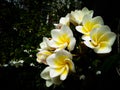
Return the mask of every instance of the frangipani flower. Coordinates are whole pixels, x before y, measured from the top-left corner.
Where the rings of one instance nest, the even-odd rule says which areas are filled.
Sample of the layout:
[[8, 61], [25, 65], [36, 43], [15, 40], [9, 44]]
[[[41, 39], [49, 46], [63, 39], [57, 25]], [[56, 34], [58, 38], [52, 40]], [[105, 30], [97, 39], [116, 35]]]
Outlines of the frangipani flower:
[[[116, 35], [113, 31], [112, 33], [110, 29], [106, 24], [105, 26], [102, 17], [100, 16], [93, 17], [93, 10], [89, 10], [85, 7], [81, 10], [70, 11], [72, 12], [70, 13], [68, 13], [65, 17], [61, 17], [58, 24], [53, 24], [55, 25], [55, 29], [51, 30], [51, 37], [50, 39], [45, 37], [43, 37], [43, 41], [44, 42], [40, 43], [40, 48], [38, 53], [36, 54], [37, 58], [37, 62], [42, 63], [44, 63], [47, 67], [42, 71], [40, 75], [41, 77], [42, 78], [46, 80], [46, 86], [49, 87], [54, 84], [55, 85], [59, 85], [68, 77], [69, 73], [74, 72], [75, 72], [75, 63], [76, 65], [81, 64], [86, 65], [86, 63], [82, 64], [81, 62], [83, 58], [88, 60], [91, 60], [92, 58], [92, 61], [89, 65], [88, 69], [84, 69], [87, 70], [95, 70], [91, 66], [95, 62], [96, 62], [96, 58], [93, 58], [96, 52], [98, 54], [103, 54], [111, 52], [112, 48], [112, 46], [116, 38]], [[84, 74], [81, 73], [85, 71], [82, 67], [76, 66], [77, 72], [75, 76], [76, 79], [79, 75], [81, 72], [80, 78], [77, 79], [81, 79], [80, 80], [85, 78]], [[91, 51], [90, 53], [88, 50], [90, 50], [87, 48], [93, 49], [95, 53], [94, 52], [91, 57]], [[86, 53], [87, 50], [88, 51], [88, 54], [87, 52], [88, 57], [86, 58], [86, 55], [82, 55]], [[97, 66], [99, 66], [98, 63], [96, 63], [96, 67]], [[74, 62], [75, 58], [77, 60]], [[75, 34], [75, 38], [74, 36], [73, 34]], [[72, 60], [73, 58], [74, 56], [74, 60]], [[73, 31], [71, 30], [74, 29]], [[72, 51], [73, 49], [73, 53]]]
[[60, 50], [49, 56], [46, 61], [47, 61], [48, 66], [49, 64], [50, 70], [50, 77], [53, 78], [60, 76], [60, 80], [65, 80], [66, 79], [69, 72], [69, 71], [73, 71], [74, 73], [75, 69], [74, 64], [72, 61], [72, 54], [69, 52], [63, 49], [64, 50]]
[[40, 75], [41, 77], [42, 78], [46, 80], [46, 86], [49, 87], [54, 84], [57, 85], [61, 84], [62, 82], [59, 77], [50, 78], [52, 77], [50, 77], [50, 73], [49, 70], [50, 72], [50, 67], [46, 67], [41, 73]]
[[60, 29], [53, 29], [51, 32], [52, 40], [51, 41], [51, 45], [50, 43], [51, 47], [53, 47], [59, 49], [63, 49], [67, 47], [67, 48], [69, 51], [73, 50], [76, 43], [76, 41], [74, 37], [71, 29], [67, 26], [63, 25]]
[[70, 16], [70, 22], [74, 24], [76, 27], [76, 25], [80, 25], [82, 22], [84, 16], [88, 14], [92, 17], [94, 12], [92, 11], [94, 10], [89, 10], [85, 7], [81, 10], [79, 10], [71, 11]]
[[104, 24], [102, 17], [98, 16], [97, 16], [93, 18], [92, 19], [91, 15], [85, 15], [82, 22], [82, 26], [76, 26], [76, 30], [81, 33], [83, 34], [82, 39], [85, 40], [86, 40], [86, 38], [89, 40], [90, 33], [94, 28], [98, 28], [102, 25]]
[[85, 45], [93, 49], [95, 49], [93, 50], [97, 53], [107, 53], [111, 52], [111, 48], [116, 38], [116, 34], [113, 32], [111, 32], [110, 28], [107, 26], [102, 26], [98, 28], [96, 28], [90, 32], [90, 36], [91, 40], [86, 40], [84, 41]]

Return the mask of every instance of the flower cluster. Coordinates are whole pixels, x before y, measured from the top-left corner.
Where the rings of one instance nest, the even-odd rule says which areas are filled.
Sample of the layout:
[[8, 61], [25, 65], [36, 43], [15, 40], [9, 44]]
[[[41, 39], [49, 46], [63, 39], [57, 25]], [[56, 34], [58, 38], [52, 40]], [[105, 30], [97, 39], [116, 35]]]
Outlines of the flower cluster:
[[[74, 60], [75, 56], [79, 53], [74, 51], [77, 49], [83, 48], [82, 47], [80, 43], [84, 44], [84, 45], [90, 49], [91, 49], [97, 54], [103, 54], [110, 53], [112, 49], [112, 46], [116, 38], [116, 34], [110, 30], [109, 26], [105, 25], [103, 20], [101, 16], [99, 16], [93, 17], [94, 11], [92, 10], [90, 10], [85, 7], [80, 10], [78, 10], [72, 11], [65, 16], [66, 17], [61, 17], [58, 24], [53, 24], [55, 25], [55, 29], [51, 30], [51, 37], [47, 38], [48, 37], [43, 37], [43, 41], [40, 43], [40, 47], [38, 53], [36, 54], [37, 58], [37, 62], [42, 63], [46, 65], [46, 68], [42, 71], [40, 75], [41, 77], [42, 78], [46, 80], [46, 86], [49, 87], [54, 84], [57, 85], [61, 84], [67, 78], [68, 74], [69, 74], [76, 71]], [[79, 57], [81, 57], [80, 54]]]

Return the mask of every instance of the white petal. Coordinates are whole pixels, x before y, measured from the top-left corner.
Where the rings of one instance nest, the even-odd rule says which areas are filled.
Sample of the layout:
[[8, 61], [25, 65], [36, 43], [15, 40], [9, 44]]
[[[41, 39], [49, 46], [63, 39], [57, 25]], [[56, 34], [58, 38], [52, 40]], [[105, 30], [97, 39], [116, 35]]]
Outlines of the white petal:
[[92, 18], [94, 11], [92, 10], [88, 10], [87, 6], [86, 8], [85, 6], [82, 10], [82, 12], [86, 15], [87, 14], [91, 15]]
[[56, 45], [56, 40], [55, 42], [52, 38], [49, 43], [50, 47], [55, 48], [53, 49], [58, 48], [58, 45]]
[[76, 43], [76, 39], [75, 38], [71, 38], [70, 42], [68, 46], [68, 50], [72, 51], [74, 48]]
[[54, 84], [53, 83], [51, 80], [47, 80], [46, 82], [46, 86], [49, 87]]
[[56, 45], [57, 49], [61, 49], [59, 50], [64, 49], [68, 46], [68, 43], [66, 42], [64, 43], [59, 45], [58, 48]]
[[65, 80], [66, 79], [69, 72], [69, 68], [67, 64], [65, 67], [65, 68], [60, 77], [60, 80]]
[[64, 70], [66, 68], [50, 68], [50, 77], [53, 78], [58, 76], [61, 75], [61, 74]]
[[86, 22], [91, 21], [92, 21], [92, 19], [91, 15], [88, 14], [84, 16], [83, 19], [83, 26]]
[[48, 38], [44, 37], [43, 38], [43, 42], [41, 43], [40, 44], [41, 49], [48, 49], [46, 50], [51, 49], [53, 48], [51, 47], [50, 46], [50, 40]]
[[111, 35], [108, 36], [112, 36], [110, 38], [109, 45], [111, 45], [112, 46], [115, 41], [116, 37], [117, 37], [115, 33], [113, 32], [112, 31]]
[[68, 66], [70, 71], [73, 72], [75, 72], [75, 67], [73, 61], [69, 59], [66, 59], [67, 66]]
[[41, 73], [40, 75], [41, 77], [42, 78], [46, 80], [49, 80], [50, 78], [50, 74], [49, 73], [50, 67], [46, 67]]
[[97, 53], [107, 53], [111, 52], [111, 46], [106, 46], [108, 47], [99, 48], [101, 47], [95, 48], [94, 47], [94, 51]]
[[114, 42], [116, 38], [116, 35], [113, 31], [112, 33], [110, 29], [107, 25], [103, 25], [105, 26], [102, 26], [98, 28], [91, 31], [90, 35], [93, 41], [97, 42], [101, 42], [105, 41], [109, 43], [107, 44], [111, 46], [112, 45], [113, 45]]
[[93, 41], [97, 42], [106, 32], [110, 32], [111, 31], [109, 27], [106, 25], [102, 25], [98, 28], [93, 29], [90, 33], [90, 37], [91, 37]]
[[60, 24], [69, 26], [69, 17], [61, 17], [59, 23], [60, 21]]
[[[47, 64], [51, 67], [54, 68], [58, 68], [59, 67], [56, 63], [55, 65], [56, 58], [55, 60], [56, 56], [56, 54], [55, 53], [51, 55], [46, 59]], [[57, 61], [58, 61], [58, 60], [57, 59]]]
[[94, 47], [90, 41], [86, 40], [85, 42], [84, 40], [84, 44], [88, 47], [90, 48], [94, 48]]
[[92, 21], [95, 23], [103, 25], [104, 23], [104, 22], [101, 16], [98, 16], [94, 17]]
[[84, 33], [82, 30], [82, 26], [76, 26], [75, 28], [78, 32], [83, 33]]
[[59, 56], [65, 56], [69, 58], [70, 59], [72, 59], [72, 57], [71, 53], [66, 50], [63, 49], [58, 52], [56, 52], [56, 55]]
[[91, 40], [90, 36], [86, 35], [82, 35], [82, 40], [86, 40], [87, 41]]
[[47, 45], [45, 41], [44, 42], [45, 37], [43, 37], [43, 42], [40, 43], [40, 47], [43, 49], [47, 48]]
[[107, 32], [103, 34], [99, 40], [99, 42], [102, 41], [100, 42], [105, 41], [109, 44], [108, 45], [112, 46], [116, 38], [116, 34], [112, 32]]
[[70, 29], [71, 28], [65, 25], [64, 24], [61, 28], [61, 32], [64, 33], [68, 34], [69, 37], [72, 37], [73, 35], [72, 30]]
[[61, 30], [52, 30], [51, 33], [52, 38], [54, 41], [58, 41], [59, 38], [57, 37], [61, 36]]

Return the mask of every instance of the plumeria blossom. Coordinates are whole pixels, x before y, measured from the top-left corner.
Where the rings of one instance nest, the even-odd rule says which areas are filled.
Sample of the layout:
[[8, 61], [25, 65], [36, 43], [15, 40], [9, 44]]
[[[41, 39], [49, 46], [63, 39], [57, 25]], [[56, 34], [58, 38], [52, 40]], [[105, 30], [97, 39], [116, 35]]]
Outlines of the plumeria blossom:
[[47, 61], [48, 66], [49, 64], [50, 69], [49, 73], [50, 71], [50, 77], [53, 78], [60, 76], [60, 80], [65, 80], [66, 79], [68, 74], [70, 71], [73, 72], [75, 71], [74, 62], [73, 64], [72, 58], [72, 54], [69, 52], [63, 49], [64, 50], [60, 50], [53, 54], [48, 57], [46, 61]]
[[70, 51], [72, 51], [74, 48], [76, 43], [76, 39], [74, 38], [72, 30], [67, 26], [63, 25], [60, 29], [53, 29], [51, 32], [52, 40], [51, 41], [51, 45], [50, 43], [51, 47], [53, 47], [59, 49], [65, 49], [66, 48]]
[[89, 10], [85, 7], [81, 10], [79, 10], [71, 11], [70, 16], [70, 22], [74, 24], [75, 25], [80, 25], [82, 22], [84, 16], [88, 14], [92, 17], [94, 12], [92, 11], [94, 10]]
[[[66, 80], [69, 74], [75, 72], [77, 72], [73, 74], [78, 74], [79, 72], [80, 77], [79, 78], [80, 80], [84, 80], [86, 75], [82, 74], [80, 76], [80, 73], [84, 72], [81, 70], [85, 70], [82, 67], [76, 66], [76, 69], [74, 64], [79, 65], [83, 58], [89, 60], [89, 57], [93, 61], [88, 68], [88, 70], [93, 70], [91, 69], [92, 67], [91, 66], [96, 58], [91, 58], [91, 52], [88, 52], [88, 58], [86, 58], [85, 52], [89, 50], [94, 50], [95, 53], [92, 53], [96, 55], [97, 54], [103, 54], [110, 53], [112, 49], [112, 45], [114, 44], [116, 38], [116, 34], [113, 32], [111, 32], [111, 30], [108, 25], [104, 25], [104, 22], [101, 16], [99, 16], [93, 17], [93, 10], [90, 10], [85, 7], [80, 10], [71, 11], [71, 13], [68, 13], [65, 17], [61, 17], [58, 24], [53, 24], [55, 25], [55, 29], [52, 29], [51, 32], [51, 38], [43, 37], [43, 41], [40, 44], [40, 48], [37, 54], [36, 53], [37, 58], [37, 62], [42, 63], [44, 63], [47, 67], [42, 71], [40, 75], [41, 77], [42, 78], [46, 80], [46, 86], [49, 87], [52, 85], [59, 85], [65, 80]], [[74, 78], [76, 78], [79, 76], [77, 75], [75, 76], [78, 76]], [[77, 62], [78, 60], [78, 64], [76, 64]], [[74, 36], [75, 33], [75, 38]], [[86, 49], [89, 48], [91, 49]], [[73, 61], [76, 60], [75, 62]]]
[[41, 72], [40, 76], [42, 76], [40, 77], [46, 80], [46, 86], [49, 87], [54, 84], [55, 85], [60, 85], [62, 82], [59, 77], [60, 76], [52, 78], [50, 76], [50, 67], [47, 67]]
[[105, 25], [106, 26], [102, 26], [98, 28], [96, 28], [90, 32], [90, 36], [91, 40], [86, 40], [84, 41], [85, 45], [86, 45], [91, 48], [94, 49], [95, 52], [98, 53], [107, 53], [111, 52], [111, 48], [115, 40], [116, 36], [116, 35], [113, 31], [112, 33], [109, 27]]
[[103, 20], [101, 16], [91, 17], [91, 15], [85, 15], [83, 19], [81, 27], [80, 25], [78, 26], [76, 26], [76, 30], [81, 33], [83, 34], [82, 39], [84, 40], [88, 39], [89, 40], [90, 33], [94, 28], [98, 28], [102, 25], [104, 24]]

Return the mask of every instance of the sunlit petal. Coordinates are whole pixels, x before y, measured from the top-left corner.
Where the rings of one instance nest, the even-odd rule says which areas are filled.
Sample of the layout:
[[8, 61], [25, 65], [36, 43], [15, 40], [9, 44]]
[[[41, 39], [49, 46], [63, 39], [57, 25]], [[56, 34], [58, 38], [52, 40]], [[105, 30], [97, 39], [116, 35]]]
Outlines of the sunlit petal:
[[65, 65], [65, 69], [62, 73], [60, 77], [60, 80], [65, 80], [66, 79], [69, 72], [69, 66], [67, 65]]
[[91, 40], [90, 36], [88, 35], [82, 35], [82, 39], [84, 40], [88, 40], [86, 41]]
[[101, 16], [97, 16], [93, 18], [93, 22], [96, 23], [103, 25], [104, 25], [104, 22]]
[[60, 24], [69, 26], [70, 22], [70, 19], [68, 14], [66, 17], [61, 17], [59, 22]]
[[84, 14], [84, 15], [88, 14], [91, 15], [92, 18], [94, 11], [92, 10], [88, 10], [88, 8], [87, 7], [83, 7], [82, 11]]
[[84, 33], [82, 30], [82, 26], [76, 26], [75, 28], [78, 32], [83, 33]]
[[[96, 40], [100, 39], [100, 37], [102, 37], [105, 33], [106, 32], [110, 32], [111, 31], [109, 27], [107, 25], [103, 25], [105, 26], [102, 26], [98, 28], [93, 29], [90, 34], [90, 36], [93, 40], [98, 41]], [[99, 31], [99, 29], [100, 29], [100, 30]]]
[[95, 48], [94, 49], [95, 52], [98, 53], [107, 53], [111, 52], [111, 46], [109, 46], [107, 42], [103, 42], [99, 44], [101, 45]]
[[94, 48], [94, 46], [89, 40], [85, 40], [84, 43], [87, 47], [92, 48]]
[[71, 41], [68, 46], [68, 50], [72, 51], [73, 50], [76, 43], [76, 39], [75, 38], [71, 38], [70, 41]]
[[53, 78], [62, 74], [62, 73], [65, 69], [65, 67], [60, 67], [62, 68], [51, 68], [50, 71], [50, 77]]
[[75, 72], [75, 67], [73, 62], [71, 61], [73, 60], [68, 59], [64, 60], [66, 61], [67, 65], [68, 66], [70, 71]]

